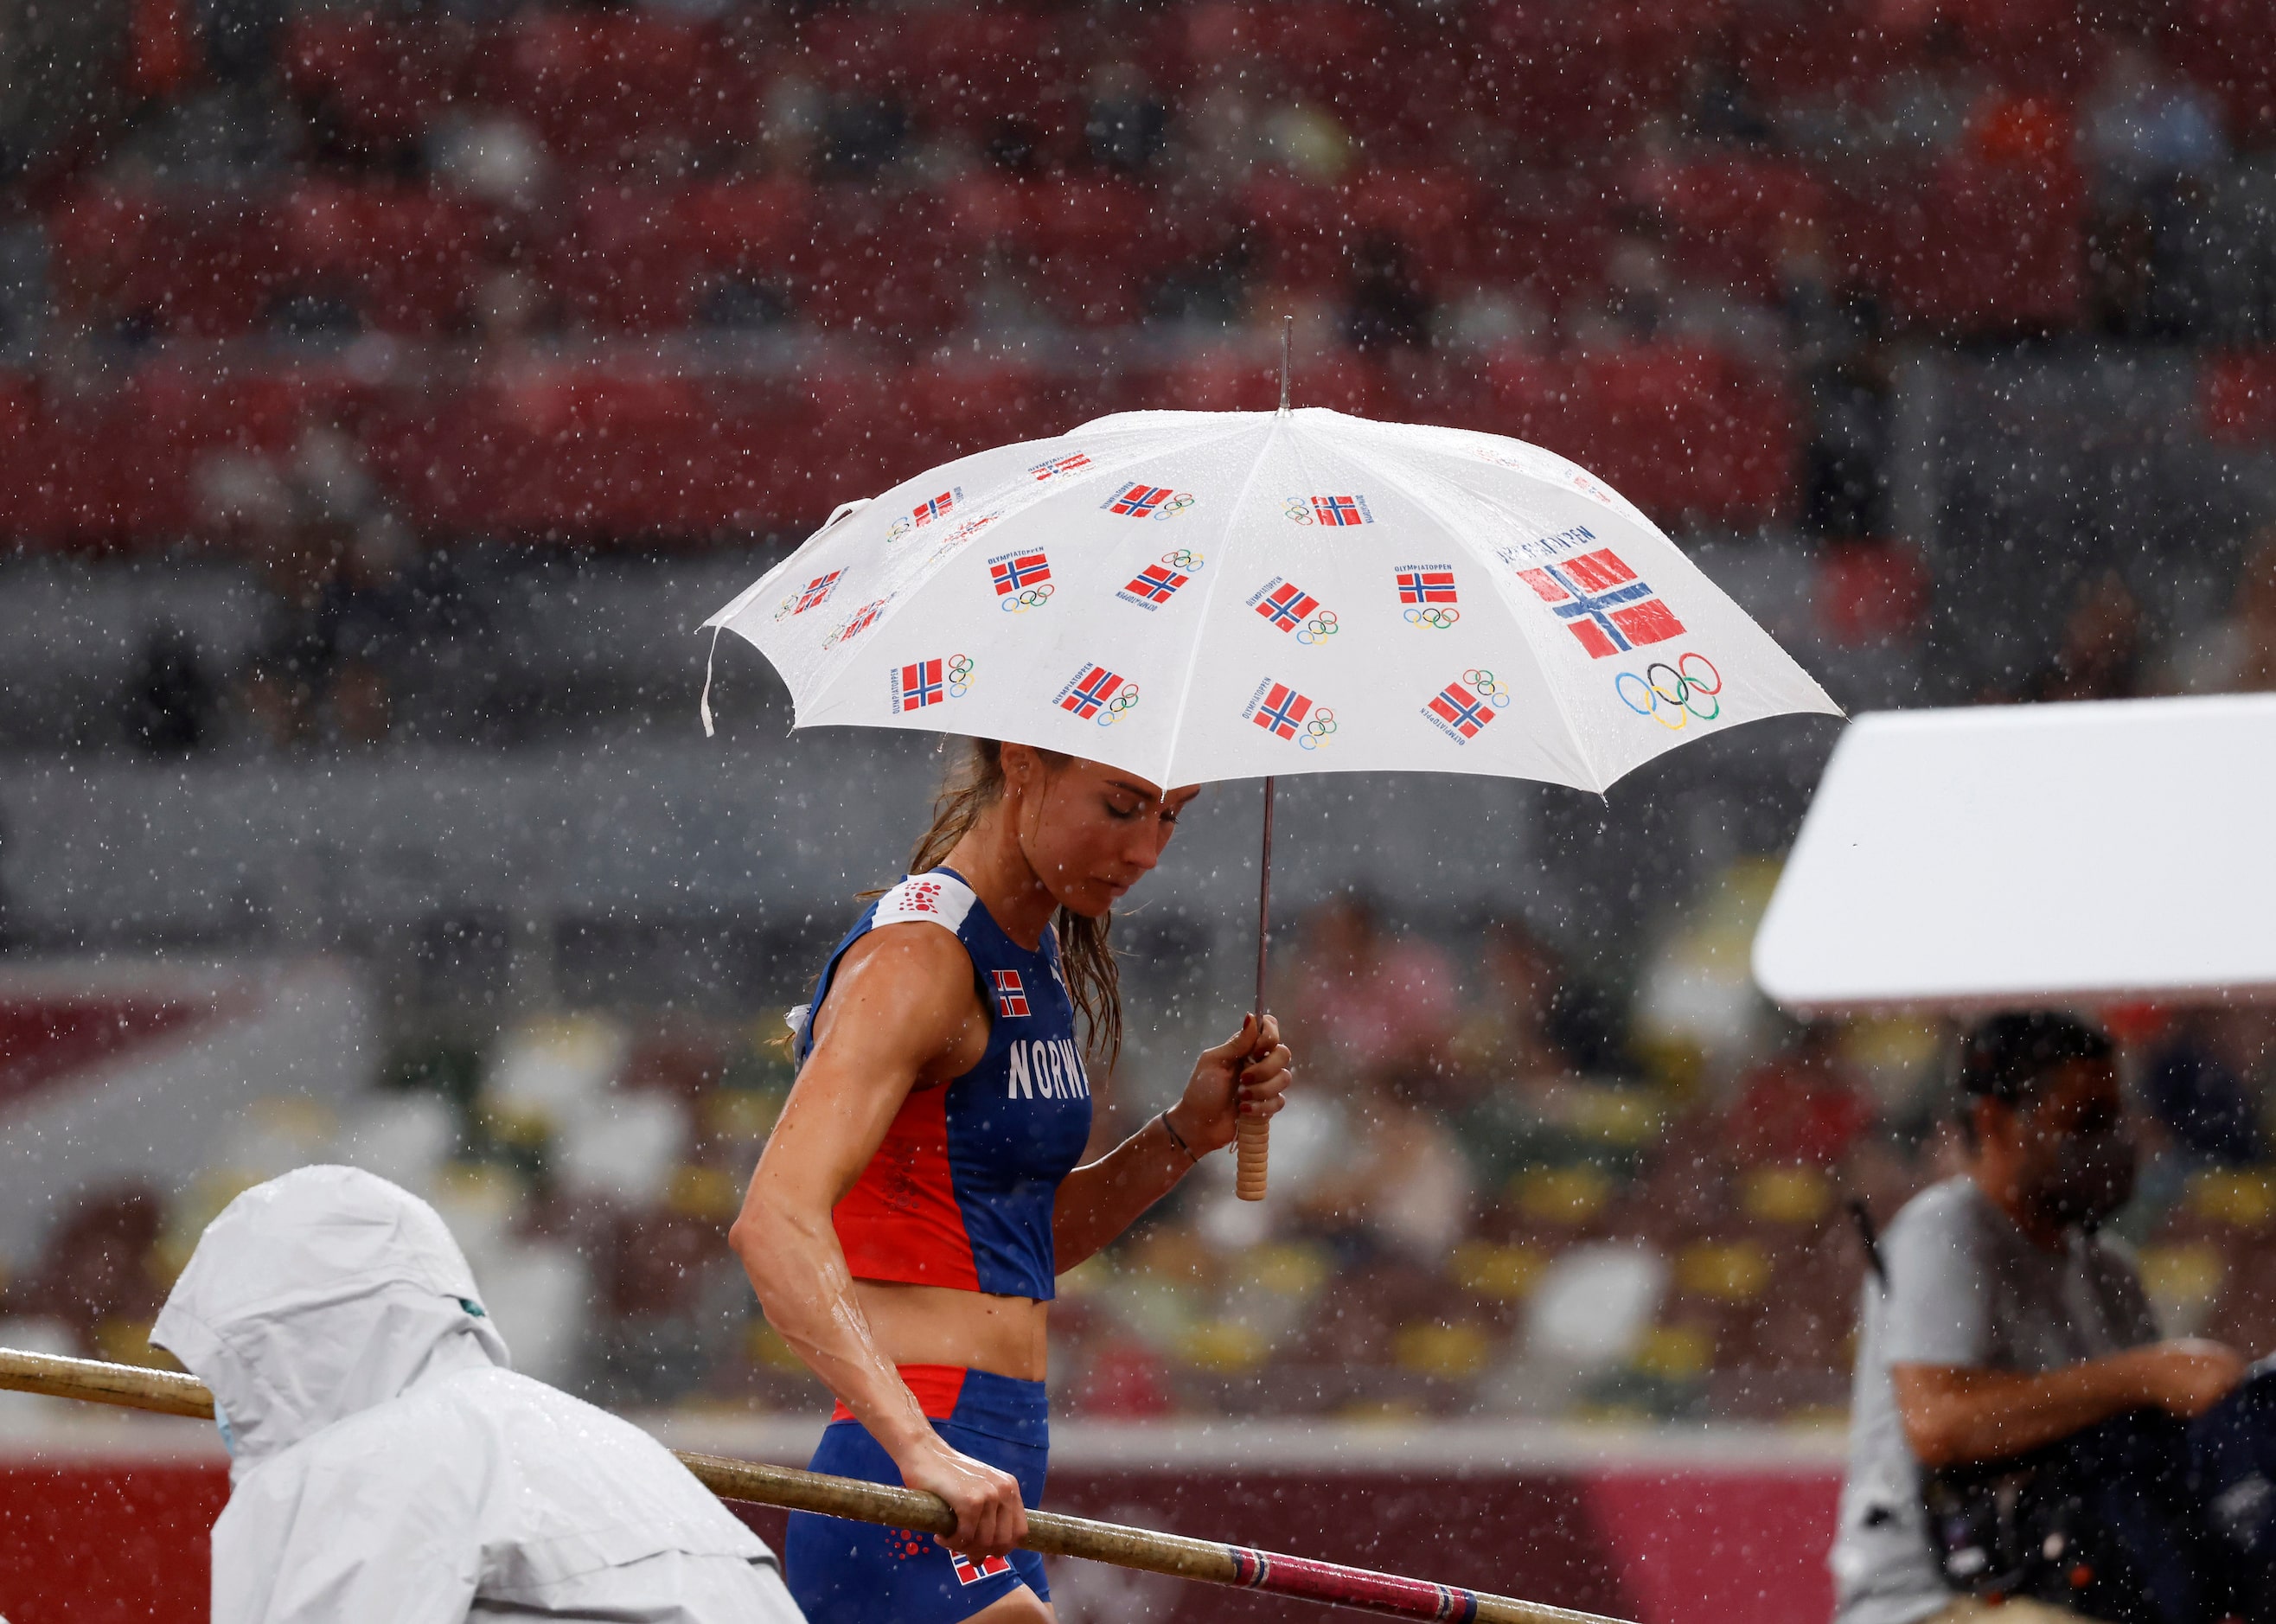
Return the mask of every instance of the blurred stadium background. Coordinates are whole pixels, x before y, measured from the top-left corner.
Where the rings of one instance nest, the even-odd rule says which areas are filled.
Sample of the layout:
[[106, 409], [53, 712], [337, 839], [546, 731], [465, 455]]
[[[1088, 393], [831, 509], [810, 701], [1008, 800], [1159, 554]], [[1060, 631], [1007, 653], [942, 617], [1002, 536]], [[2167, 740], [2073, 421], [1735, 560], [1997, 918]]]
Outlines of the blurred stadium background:
[[[1295, 319], [1298, 402], [1518, 435], [1574, 457], [1636, 499], [1852, 709], [2276, 687], [2276, 7], [2265, 0], [1853, 0], [1038, 4], [290, 5], [287, 0], [4, 0], [0, 50], [0, 1343], [131, 1360], [199, 1226], [239, 1188], [306, 1159], [357, 1158], [432, 1196], [465, 1242], [525, 1367], [603, 1402], [708, 1421], [818, 1415], [823, 1393], [762, 1324], [721, 1237], [789, 1078], [773, 1040], [862, 888], [896, 877], [939, 763], [928, 740], [841, 732], [791, 739], [781, 690], [749, 649], [721, 649], [716, 742], [695, 726], [699, 622], [829, 512], [940, 459], [1128, 406], [1269, 406], [1282, 317]], [[1305, 1059], [1308, 1098], [1276, 1134], [1273, 1200], [1245, 1209], [1218, 1169], [1068, 1281], [1052, 1358], [1059, 1413], [1079, 1421], [1396, 1423], [1413, 1439], [1494, 1417], [1569, 1466], [1576, 1426], [1737, 1439], [1720, 1457], [1809, 1463], [1802, 1545], [1771, 1557], [1815, 1598], [1860, 1262], [1839, 1203], [1855, 1193], [1885, 1215], [1944, 1164], [1947, 1028], [1926, 1021], [1790, 1024], [1750, 988], [1748, 943], [1837, 727], [1795, 718], [1694, 747], [1596, 798], [1516, 784], [1315, 779], [1289, 787], [1278, 1000]], [[2169, 1325], [2276, 1347], [2268, 1016], [2143, 1008], [2108, 1011], [2157, 1133], [2155, 1168], [2125, 1221]], [[1101, 1097], [1103, 1140], [1142, 1121], [1244, 1000], [1256, 793], [1212, 790], [1125, 922], [1133, 1047]], [[1548, 1598], [1656, 1613], [1652, 1578]], [[45, 1438], [57, 1417], [19, 1400], [0, 1423]], [[1679, 1529], [1699, 1497], [1673, 1494], [1644, 1520]]]

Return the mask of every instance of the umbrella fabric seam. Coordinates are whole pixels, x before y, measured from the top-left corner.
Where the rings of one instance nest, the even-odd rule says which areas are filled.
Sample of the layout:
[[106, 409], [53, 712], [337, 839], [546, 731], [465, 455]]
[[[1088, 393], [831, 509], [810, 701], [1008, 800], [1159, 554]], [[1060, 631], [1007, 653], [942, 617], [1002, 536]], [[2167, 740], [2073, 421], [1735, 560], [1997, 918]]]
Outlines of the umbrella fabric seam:
[[[1265, 459], [1291, 418], [1276, 413], [1267, 428], [1263, 444], [1258, 447], [1247, 474], [1228, 509], [1228, 518], [1223, 532], [1226, 547], [1225, 567], [1216, 572], [1205, 588], [1195, 618], [1196, 627], [1207, 628], [1219, 588], [1231, 576], [1237, 524]], [[1178, 747], [1182, 737], [1195, 673], [1204, 641], [1198, 631], [1190, 642], [1161, 772], [1157, 783], [1165, 791], [1174, 786]], [[1253, 774], [1245, 776], [1262, 778], [1274, 775]]]

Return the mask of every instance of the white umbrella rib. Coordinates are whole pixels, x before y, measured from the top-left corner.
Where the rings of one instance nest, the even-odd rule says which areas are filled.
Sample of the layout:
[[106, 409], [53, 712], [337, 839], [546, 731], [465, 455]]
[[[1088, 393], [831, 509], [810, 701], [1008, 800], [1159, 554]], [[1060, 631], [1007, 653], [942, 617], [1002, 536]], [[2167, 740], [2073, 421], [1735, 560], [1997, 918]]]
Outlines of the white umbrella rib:
[[1271, 421], [1263, 444], [1257, 449], [1248, 474], [1229, 509], [1225, 534], [1226, 545], [1225, 567], [1212, 572], [1194, 623], [1198, 630], [1191, 641], [1172, 717], [1171, 735], [1157, 784], [1165, 792], [1175, 785], [1176, 751], [1182, 733], [1195, 667], [1199, 660], [1217, 590], [1223, 581], [1232, 577], [1230, 566], [1240, 517], [1246, 510], [1247, 500], [1265, 459], [1289, 420], [1277, 414]]

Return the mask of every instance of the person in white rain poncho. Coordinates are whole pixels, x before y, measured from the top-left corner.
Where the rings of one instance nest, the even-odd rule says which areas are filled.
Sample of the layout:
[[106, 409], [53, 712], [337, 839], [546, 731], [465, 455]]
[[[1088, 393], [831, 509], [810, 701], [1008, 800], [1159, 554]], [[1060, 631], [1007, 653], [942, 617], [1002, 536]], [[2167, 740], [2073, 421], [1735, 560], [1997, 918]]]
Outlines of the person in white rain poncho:
[[801, 1624], [770, 1552], [657, 1443], [633, 1425], [511, 1370], [505, 1344], [487, 1316], [467, 1264], [440, 1218], [427, 1203], [368, 1172], [312, 1165], [243, 1193], [207, 1227], [150, 1337], [211, 1388], [231, 1465], [232, 1494], [212, 1532], [212, 1618], [221, 1624], [428, 1624], [428, 1620], [580, 1620], [639, 1624]]

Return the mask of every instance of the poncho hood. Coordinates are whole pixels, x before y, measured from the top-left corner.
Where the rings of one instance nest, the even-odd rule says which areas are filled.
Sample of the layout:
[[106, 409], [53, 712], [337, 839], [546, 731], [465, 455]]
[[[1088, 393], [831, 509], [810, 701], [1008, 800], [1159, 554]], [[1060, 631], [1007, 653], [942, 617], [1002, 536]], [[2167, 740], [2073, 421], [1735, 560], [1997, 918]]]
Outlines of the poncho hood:
[[421, 1377], [485, 1366], [510, 1367], [507, 1347], [488, 1317], [470, 1269], [444, 1222], [428, 1203], [382, 1178], [345, 1166], [315, 1165], [296, 1170], [243, 1192], [208, 1226], [154, 1326], [151, 1338], [211, 1389], [233, 1438], [232, 1480], [341, 1419], [394, 1399]]

